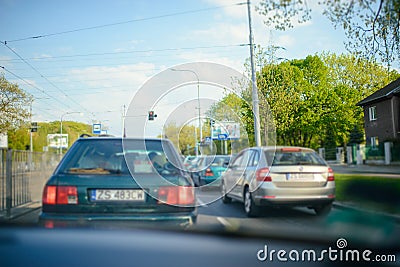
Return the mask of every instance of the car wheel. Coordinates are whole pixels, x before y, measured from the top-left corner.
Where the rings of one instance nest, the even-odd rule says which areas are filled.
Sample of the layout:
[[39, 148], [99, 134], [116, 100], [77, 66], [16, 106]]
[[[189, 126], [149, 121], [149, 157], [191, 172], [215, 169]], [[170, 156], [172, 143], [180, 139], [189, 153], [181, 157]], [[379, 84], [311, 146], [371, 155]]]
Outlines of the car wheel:
[[328, 215], [332, 208], [332, 204], [330, 202], [330, 204], [318, 206], [314, 207], [314, 209], [315, 213], [319, 216], [324, 216]]
[[194, 184], [195, 187], [198, 187], [198, 185], [195, 179], [193, 177], [192, 180]]
[[253, 199], [251, 192], [250, 192], [248, 187], [246, 187], [244, 193], [244, 209], [248, 217], [256, 217], [259, 213], [259, 207], [256, 206]]
[[198, 176], [198, 186], [200, 187], [204, 185], [204, 184], [200, 176]]
[[222, 202], [225, 204], [227, 204], [232, 202], [232, 199], [231, 198], [227, 196], [227, 192], [226, 187], [223, 182], [221, 182], [221, 186]]

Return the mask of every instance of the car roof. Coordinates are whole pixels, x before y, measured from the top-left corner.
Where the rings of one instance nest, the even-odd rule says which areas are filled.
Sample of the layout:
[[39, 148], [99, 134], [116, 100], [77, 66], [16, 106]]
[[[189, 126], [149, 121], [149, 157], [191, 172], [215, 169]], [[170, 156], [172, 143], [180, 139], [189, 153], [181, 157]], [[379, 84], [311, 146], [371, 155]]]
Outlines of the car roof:
[[313, 152], [314, 150], [310, 148], [298, 146], [262, 146], [260, 147], [250, 147], [253, 149], [260, 149], [265, 151], [269, 151], [273, 150], [275, 151], [283, 149], [300, 149], [298, 150]]
[[141, 138], [137, 137], [124, 137], [106, 136], [82, 136], [77, 140], [114, 140], [118, 141], [123, 140], [136, 140], [143, 141], [141, 140], [150, 141], [171, 141], [168, 139], [163, 138], [145, 137]]

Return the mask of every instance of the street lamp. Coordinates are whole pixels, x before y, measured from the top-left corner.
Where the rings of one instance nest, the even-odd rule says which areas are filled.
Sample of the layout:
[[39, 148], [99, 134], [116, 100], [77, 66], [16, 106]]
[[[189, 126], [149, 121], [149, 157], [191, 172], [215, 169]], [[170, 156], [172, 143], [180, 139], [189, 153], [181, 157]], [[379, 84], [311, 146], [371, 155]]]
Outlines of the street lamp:
[[60, 120], [60, 141], [59, 154], [62, 154], [62, 129], [63, 117], [66, 115], [72, 114], [76, 114], [78, 113], [82, 115], [84, 113], [78, 112], [67, 112], [63, 114], [62, 113]]
[[198, 121], [200, 132], [200, 142], [197, 141], [197, 134], [195, 130], [195, 137], [196, 141], [195, 145], [197, 148], [195, 154], [196, 152], [196, 156], [198, 156], [198, 142], [199, 144], [202, 140], [202, 132], [201, 113], [200, 103], [199, 88], [199, 79], [198, 75], [195, 71], [187, 69], [177, 69], [171, 68], [172, 71], [178, 71], [189, 72], [193, 73], [196, 77], [197, 81], [197, 96], [198, 114]]

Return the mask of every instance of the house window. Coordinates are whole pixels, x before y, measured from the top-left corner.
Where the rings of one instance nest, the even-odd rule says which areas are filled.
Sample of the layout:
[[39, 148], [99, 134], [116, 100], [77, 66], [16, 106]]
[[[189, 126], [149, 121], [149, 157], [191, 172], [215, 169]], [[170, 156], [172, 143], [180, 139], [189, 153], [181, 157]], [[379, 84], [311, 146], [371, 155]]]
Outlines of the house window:
[[377, 148], [379, 144], [378, 137], [371, 137], [370, 142], [371, 140], [371, 147], [373, 148]]
[[376, 110], [376, 106], [371, 106], [373, 107], [369, 107], [369, 120], [371, 121], [375, 121], [377, 118]]

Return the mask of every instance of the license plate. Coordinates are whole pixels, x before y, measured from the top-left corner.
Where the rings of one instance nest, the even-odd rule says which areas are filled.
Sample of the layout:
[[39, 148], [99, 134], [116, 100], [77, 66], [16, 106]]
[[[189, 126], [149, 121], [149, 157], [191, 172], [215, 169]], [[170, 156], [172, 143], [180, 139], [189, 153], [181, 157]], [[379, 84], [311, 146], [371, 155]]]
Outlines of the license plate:
[[143, 190], [123, 189], [115, 190], [117, 189], [97, 189], [91, 191], [91, 201], [144, 201], [145, 199], [145, 193]]
[[314, 180], [314, 174], [302, 173], [287, 173], [286, 176], [286, 180]]

